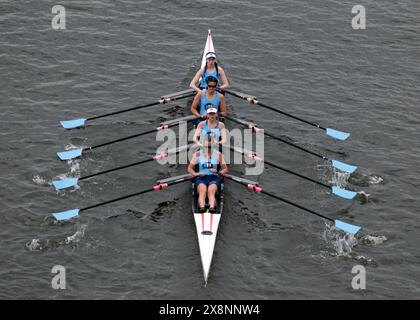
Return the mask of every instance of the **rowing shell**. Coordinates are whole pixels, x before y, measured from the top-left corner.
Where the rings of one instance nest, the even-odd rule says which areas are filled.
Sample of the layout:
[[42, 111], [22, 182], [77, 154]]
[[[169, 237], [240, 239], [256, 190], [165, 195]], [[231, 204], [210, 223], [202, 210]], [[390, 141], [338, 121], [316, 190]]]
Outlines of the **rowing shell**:
[[[221, 216], [223, 212], [223, 182], [221, 185], [221, 190], [218, 191], [217, 198], [218, 205], [216, 213], [212, 214], [207, 209], [205, 213], [198, 213], [198, 205], [197, 201], [198, 195], [194, 181], [192, 187], [192, 195], [193, 199], [192, 204], [192, 210], [195, 221], [200, 252], [203, 270], [205, 284], [207, 284], [209, 274], [214, 250], [218, 228]], [[206, 54], [209, 52], [215, 52], [211, 34], [211, 30], [209, 30], [206, 43], [203, 54], [201, 66], [202, 70], [205, 66], [206, 62]]]

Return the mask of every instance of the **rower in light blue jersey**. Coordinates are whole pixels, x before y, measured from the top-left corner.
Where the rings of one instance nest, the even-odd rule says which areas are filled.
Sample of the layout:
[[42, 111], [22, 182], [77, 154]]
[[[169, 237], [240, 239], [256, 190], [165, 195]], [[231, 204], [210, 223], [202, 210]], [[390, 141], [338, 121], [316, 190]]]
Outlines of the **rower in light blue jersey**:
[[[217, 65], [216, 56], [215, 52], [208, 52], [206, 55], [206, 63], [203, 69], [198, 70], [196, 74], [190, 83], [190, 87], [198, 93], [199, 92], [207, 87], [208, 81], [207, 81], [210, 76], [216, 78], [219, 83], [221, 82], [222, 84], [219, 89], [223, 90], [229, 87], [229, 82], [223, 69], [223, 68]], [[197, 84], [200, 79], [201, 77], [201, 81], [198, 87]]]
[[[217, 142], [212, 139], [211, 135], [205, 136], [206, 142], [206, 146], [199, 151], [194, 153], [193, 157], [188, 167], [188, 172], [193, 176], [197, 177], [196, 182], [198, 197], [198, 210], [200, 214], [205, 212], [206, 198], [208, 199], [209, 209], [209, 213], [216, 213], [216, 203], [217, 205], [216, 194], [221, 187], [221, 178], [217, 175], [219, 166], [221, 170], [219, 173], [223, 175], [228, 172], [227, 166], [224, 158], [221, 152], [217, 151]], [[198, 173], [194, 170], [198, 164]]]
[[218, 114], [221, 115], [225, 115], [227, 114], [225, 98], [223, 94], [217, 91], [216, 89], [218, 82], [217, 78], [212, 77], [208, 77], [207, 82], [207, 88], [199, 92], [195, 97], [191, 106], [191, 112], [196, 116], [202, 119], [207, 119], [207, 108], [212, 107], [217, 108]]
[[207, 110], [207, 120], [203, 121], [198, 124], [193, 138], [194, 143], [200, 146], [204, 146], [206, 144], [205, 137], [210, 136], [215, 143], [222, 145], [226, 143], [227, 139], [226, 131], [224, 123], [223, 123], [218, 120], [217, 109], [213, 106]]

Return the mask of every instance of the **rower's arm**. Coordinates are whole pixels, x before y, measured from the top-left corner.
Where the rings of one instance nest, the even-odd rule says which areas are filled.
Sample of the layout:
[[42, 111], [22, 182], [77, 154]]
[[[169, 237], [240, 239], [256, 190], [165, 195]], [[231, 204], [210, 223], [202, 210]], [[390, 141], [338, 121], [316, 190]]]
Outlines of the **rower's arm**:
[[198, 107], [201, 99], [202, 93], [202, 91], [199, 91], [197, 95], [195, 96], [191, 106], [191, 110], [192, 114], [193, 114], [198, 117], [201, 117], [199, 112], [198, 111]]
[[221, 141], [220, 139], [219, 144], [224, 145], [226, 143], [227, 139], [226, 129], [224, 124], [220, 122], [221, 130]]
[[192, 80], [190, 84], [190, 88], [197, 92], [197, 93], [201, 91], [202, 90], [195, 85], [198, 83], [198, 82], [201, 76], [202, 78], [202, 70], [200, 70], [202, 69], [198, 70], [196, 74]]
[[220, 101], [220, 108], [219, 115], [224, 116], [224, 115], [228, 115], [227, 110], [225, 97], [224, 95], [220, 93], [219, 97]]
[[223, 84], [224, 85], [220, 86], [220, 89], [225, 89], [229, 87], [229, 82], [227, 78], [223, 68], [221, 67], [219, 67], [219, 73], [221, 80]]
[[205, 122], [200, 122], [198, 125], [194, 134], [193, 141], [194, 143], [200, 146], [202, 146], [202, 144], [200, 142], [200, 138], [199, 140], [201, 133], [203, 127], [204, 123]]
[[222, 153], [219, 153], [219, 162], [221, 165], [221, 169], [219, 173], [223, 175], [228, 173], [228, 168]]
[[189, 173], [194, 177], [198, 175], [197, 171], [196, 173], [194, 169], [194, 168], [198, 162], [198, 158], [196, 153], [194, 153], [193, 157], [189, 164], [187, 169], [188, 173]]

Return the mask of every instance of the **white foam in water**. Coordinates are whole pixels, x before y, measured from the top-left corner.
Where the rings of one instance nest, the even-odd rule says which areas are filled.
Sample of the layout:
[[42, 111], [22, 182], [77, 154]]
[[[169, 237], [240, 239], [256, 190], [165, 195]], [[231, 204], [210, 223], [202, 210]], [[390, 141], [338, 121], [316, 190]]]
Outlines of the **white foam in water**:
[[379, 176], [370, 176], [369, 179], [369, 184], [378, 184], [382, 182], [383, 182], [383, 178]]
[[364, 197], [366, 201], [369, 201], [370, 194], [369, 194], [364, 191], [357, 192], [360, 193], [358, 194]]
[[334, 246], [337, 256], [344, 256], [349, 257], [352, 252], [352, 248], [359, 243], [356, 238], [353, 234], [349, 234], [345, 233], [345, 234], [338, 229], [334, 226], [326, 222], [326, 229], [324, 230], [323, 237], [325, 241], [330, 243]]
[[360, 242], [366, 245], [371, 245], [373, 246], [381, 244], [386, 241], [387, 241], [387, 238], [384, 236], [376, 236], [366, 235], [361, 238]]
[[70, 172], [73, 174], [79, 174], [80, 170], [80, 161], [77, 159], [72, 159], [67, 161], [70, 166]]
[[51, 185], [51, 183], [45, 179], [39, 176], [40, 175], [35, 175], [32, 179], [33, 182], [38, 185], [43, 186], [47, 186]]
[[30, 251], [38, 251], [42, 249], [42, 246], [39, 240], [40, 239], [32, 239], [32, 241], [30, 243], [26, 245]]
[[360, 264], [365, 265], [374, 266], [376, 267], [378, 265], [376, 261], [370, 258], [368, 258], [364, 256], [358, 256], [355, 258]]
[[331, 179], [329, 182], [333, 185], [343, 188], [344, 188], [347, 186], [349, 177], [350, 177], [350, 173], [348, 173], [342, 172], [333, 168], [333, 174]]
[[76, 233], [71, 236], [68, 236], [65, 241], [66, 244], [73, 243], [77, 243], [83, 239], [84, 235], [87, 225], [82, 225], [80, 228], [80, 230], [76, 231]]

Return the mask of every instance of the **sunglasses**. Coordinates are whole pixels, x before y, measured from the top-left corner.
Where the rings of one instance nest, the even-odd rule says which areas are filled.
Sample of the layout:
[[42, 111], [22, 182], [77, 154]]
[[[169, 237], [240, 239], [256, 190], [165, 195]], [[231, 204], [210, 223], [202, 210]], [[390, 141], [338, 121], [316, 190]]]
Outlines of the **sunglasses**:
[[212, 57], [206, 59], [209, 61], [215, 61], [216, 59]]
[[207, 88], [215, 88], [218, 86], [216, 85], [207, 85]]

